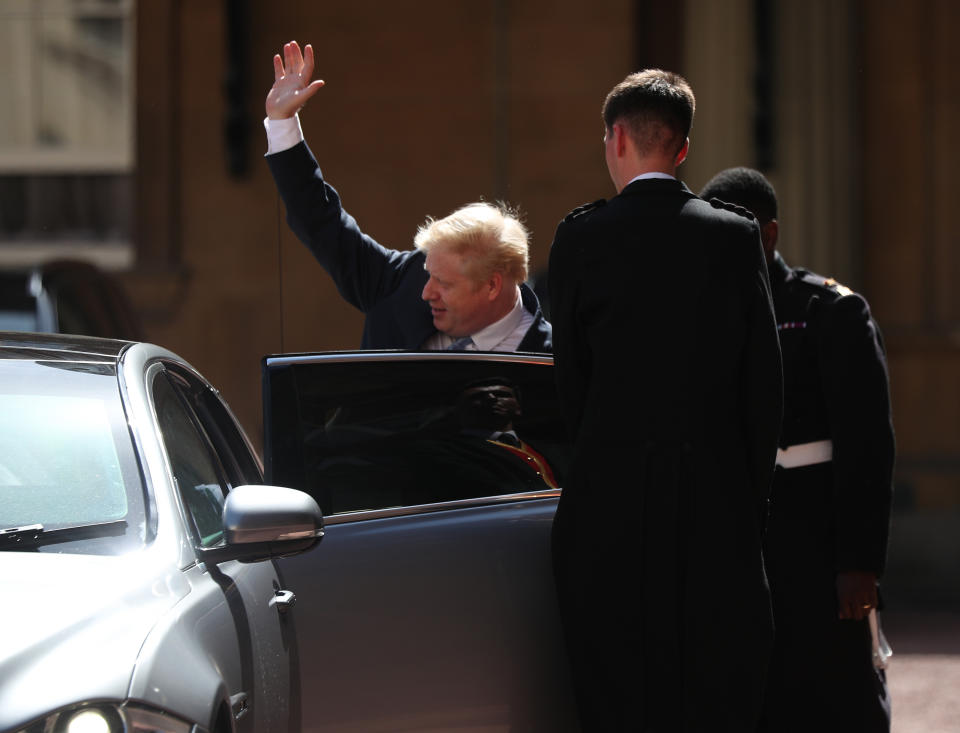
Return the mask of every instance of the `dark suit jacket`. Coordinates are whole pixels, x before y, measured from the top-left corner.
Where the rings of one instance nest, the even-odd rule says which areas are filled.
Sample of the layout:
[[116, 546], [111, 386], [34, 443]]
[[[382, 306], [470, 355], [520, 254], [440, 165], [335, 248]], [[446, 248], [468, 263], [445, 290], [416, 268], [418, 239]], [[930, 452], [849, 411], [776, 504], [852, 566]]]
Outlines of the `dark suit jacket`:
[[[576, 669], [578, 653], [592, 668], [612, 667], [636, 689], [633, 710], [607, 724], [611, 730], [638, 720], [656, 730], [752, 730], [757, 718], [772, 631], [761, 544], [781, 416], [781, 363], [767, 274], [757, 224], [747, 212], [697, 198], [680, 181], [644, 180], [630, 184], [615, 198], [576, 210], [559, 225], [551, 252], [549, 282], [557, 382], [575, 451], [554, 527], [556, 565], [566, 627], [575, 630], [571, 641]], [[596, 650], [624, 645], [628, 652], [598, 659]], [[586, 625], [594, 629], [586, 640], [576, 636]], [[616, 706], [608, 700], [597, 705], [601, 709]]]
[[[366, 314], [361, 347], [365, 349], [417, 349], [435, 332], [429, 307], [420, 296], [428, 278], [423, 268], [425, 256], [420, 250], [400, 251], [385, 248], [361, 231], [355, 220], [343, 209], [337, 191], [323, 180], [321, 169], [304, 141], [292, 148], [266, 157], [267, 161], [287, 210], [287, 219], [290, 227], [332, 277], [342, 297]], [[534, 322], [519, 345], [517, 351], [547, 352], [551, 350], [551, 325], [543, 318], [538, 300], [530, 288], [521, 283], [522, 305], [534, 315]]]

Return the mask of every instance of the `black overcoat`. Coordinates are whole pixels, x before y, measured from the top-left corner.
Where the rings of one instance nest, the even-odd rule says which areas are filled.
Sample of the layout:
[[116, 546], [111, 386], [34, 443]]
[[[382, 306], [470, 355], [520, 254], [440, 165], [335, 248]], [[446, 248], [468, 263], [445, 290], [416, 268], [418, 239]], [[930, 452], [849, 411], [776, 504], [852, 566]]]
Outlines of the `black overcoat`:
[[699, 199], [677, 180], [634, 181], [615, 198], [576, 210], [560, 224], [550, 253], [549, 287], [558, 387], [575, 451], [554, 526], [555, 571], [584, 730], [752, 731], [758, 717], [772, 633], [769, 595], [760, 547], [783, 404], [780, 354], [758, 225], [745, 210]]

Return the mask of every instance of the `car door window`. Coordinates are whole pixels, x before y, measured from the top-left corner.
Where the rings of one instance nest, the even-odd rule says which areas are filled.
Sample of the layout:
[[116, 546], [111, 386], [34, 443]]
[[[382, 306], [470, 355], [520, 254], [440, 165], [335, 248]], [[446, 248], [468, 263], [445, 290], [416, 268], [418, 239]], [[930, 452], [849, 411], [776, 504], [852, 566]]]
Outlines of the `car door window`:
[[221, 468], [215, 460], [209, 445], [195, 418], [188, 409], [186, 403], [165, 373], [159, 373], [153, 384], [153, 398], [158, 422], [174, 478], [183, 501], [191, 517], [200, 545], [206, 547], [217, 545], [222, 539], [222, 511], [227, 488]]
[[167, 368], [182, 396], [197, 419], [215, 451], [220, 464], [224, 470], [230, 487], [245, 484], [259, 484], [263, 482], [263, 474], [261, 466], [245, 436], [231, 413], [214, 389], [196, 375], [171, 363]]
[[562, 482], [567, 462], [566, 442], [549, 364], [437, 359], [376, 362], [309, 363], [306, 359], [268, 370], [265, 410], [268, 480], [311, 492], [326, 514], [410, 506], [558, 489]]

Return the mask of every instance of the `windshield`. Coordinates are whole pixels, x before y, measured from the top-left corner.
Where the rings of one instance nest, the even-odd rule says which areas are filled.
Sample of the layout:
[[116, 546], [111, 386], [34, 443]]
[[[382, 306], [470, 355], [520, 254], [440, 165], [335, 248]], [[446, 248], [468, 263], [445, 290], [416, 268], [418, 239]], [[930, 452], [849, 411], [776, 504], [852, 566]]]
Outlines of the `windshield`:
[[[146, 517], [143, 487], [119, 393], [115, 370], [111, 364], [0, 361], [0, 531], [40, 526], [46, 538], [19, 547], [5, 542], [3, 549], [21, 549], [25, 551], [94, 554], [118, 554], [142, 546], [146, 533]], [[57, 531], [88, 525], [107, 525], [111, 531]]]

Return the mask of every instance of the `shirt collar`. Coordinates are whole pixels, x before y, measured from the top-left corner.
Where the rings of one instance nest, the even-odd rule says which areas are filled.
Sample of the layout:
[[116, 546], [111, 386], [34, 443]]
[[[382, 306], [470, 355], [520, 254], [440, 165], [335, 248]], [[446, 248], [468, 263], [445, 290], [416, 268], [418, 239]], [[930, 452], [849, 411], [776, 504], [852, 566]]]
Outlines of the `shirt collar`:
[[651, 171], [639, 175], [630, 180], [627, 185], [629, 185], [638, 180], [655, 179], [678, 180], [673, 176], [663, 172], [655, 171]]
[[476, 351], [494, 351], [496, 346], [513, 334], [520, 324], [523, 314], [523, 308], [519, 288], [517, 288], [515, 303], [512, 309], [502, 318], [471, 335]]

